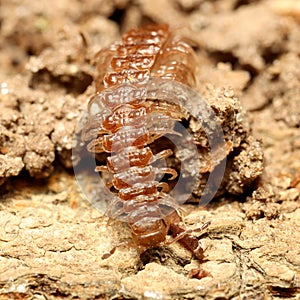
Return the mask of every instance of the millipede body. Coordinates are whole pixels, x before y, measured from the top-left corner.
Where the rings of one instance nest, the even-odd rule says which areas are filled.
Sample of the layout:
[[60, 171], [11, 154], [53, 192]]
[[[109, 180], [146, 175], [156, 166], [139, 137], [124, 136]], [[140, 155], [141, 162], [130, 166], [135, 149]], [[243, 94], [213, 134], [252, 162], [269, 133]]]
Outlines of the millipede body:
[[162, 102], [147, 95], [147, 83], [154, 78], [180, 83], [190, 87], [195, 86], [195, 56], [191, 47], [183, 40], [172, 33], [167, 25], [149, 25], [139, 29], [134, 29], [125, 34], [120, 41], [101, 51], [96, 55], [98, 75], [95, 81], [96, 93], [91, 99], [88, 105], [88, 118], [82, 132], [82, 140], [87, 143], [87, 149], [97, 155], [107, 154], [105, 165], [98, 165], [95, 171], [108, 172], [111, 178], [112, 197], [107, 210], [107, 214], [110, 218], [119, 219], [128, 223], [130, 227], [134, 244], [141, 252], [152, 247], [168, 244], [167, 233], [173, 234], [173, 240], [177, 240], [201, 259], [202, 251], [197, 239], [184, 229], [178, 209], [178, 204], [169, 193], [169, 186], [167, 182], [157, 180], [158, 176], [166, 174], [173, 179], [178, 175], [175, 169], [168, 167], [154, 167], [153, 162], [169, 157], [172, 153], [172, 149], [165, 149], [154, 154], [150, 145], [166, 134], [178, 134], [174, 128], [175, 123], [185, 115], [178, 107], [169, 102]]

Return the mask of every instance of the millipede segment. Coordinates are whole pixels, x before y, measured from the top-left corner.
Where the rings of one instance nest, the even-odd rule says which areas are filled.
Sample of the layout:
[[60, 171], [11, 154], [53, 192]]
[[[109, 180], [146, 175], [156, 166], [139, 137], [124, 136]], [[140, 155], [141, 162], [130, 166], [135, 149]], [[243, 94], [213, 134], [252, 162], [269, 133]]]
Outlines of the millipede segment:
[[[168, 194], [169, 188], [168, 183], [157, 181], [157, 174], [166, 174], [173, 179], [178, 175], [174, 169], [167, 167], [154, 167], [152, 163], [160, 159], [168, 157], [172, 154], [172, 149], [166, 149], [156, 154], [153, 153], [149, 145], [167, 133], [180, 135], [174, 128], [175, 123], [183, 117], [182, 111], [176, 106], [169, 103], [147, 99], [147, 83], [152, 78], [159, 78], [172, 81], [177, 81], [191, 87], [195, 86], [195, 55], [191, 47], [184, 41], [172, 33], [167, 25], [149, 25], [141, 29], [134, 29], [125, 34], [120, 42], [115, 43], [108, 48], [102, 50], [96, 55], [98, 75], [96, 79], [96, 94], [90, 101], [88, 108], [89, 114], [87, 122], [82, 133], [82, 139], [88, 143], [87, 150], [98, 154], [107, 152], [106, 165], [97, 166], [95, 171], [110, 172], [115, 192], [107, 210], [108, 216], [126, 221], [130, 226], [134, 243], [138, 249], [143, 250], [159, 245], [167, 244], [166, 237], [172, 224], [173, 232], [181, 219], [178, 213], [178, 203]], [[187, 237], [178, 229], [182, 236], [180, 240], [184, 241]]]

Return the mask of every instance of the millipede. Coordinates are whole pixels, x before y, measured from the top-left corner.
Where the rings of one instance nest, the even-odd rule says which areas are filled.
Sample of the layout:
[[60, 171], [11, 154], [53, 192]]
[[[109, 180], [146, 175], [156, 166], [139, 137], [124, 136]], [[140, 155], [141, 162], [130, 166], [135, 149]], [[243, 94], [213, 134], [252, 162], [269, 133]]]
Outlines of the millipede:
[[[95, 171], [108, 175], [107, 184], [110, 188], [111, 198], [106, 211], [107, 216], [112, 219], [118, 219], [125, 222], [129, 225], [132, 236], [132, 243], [127, 243], [134, 247], [141, 253], [150, 248], [167, 245], [176, 241], [180, 243], [199, 259], [203, 259], [203, 251], [197, 238], [190, 233], [197, 231], [201, 232], [208, 226], [208, 222], [196, 230], [187, 230], [182, 221], [179, 204], [170, 193], [171, 188], [169, 182], [178, 177], [178, 171], [168, 165], [162, 166], [155, 166], [155, 162], [169, 158], [173, 153], [173, 149], [165, 149], [154, 152], [152, 144], [168, 135], [182, 135], [176, 129], [176, 123], [186, 117], [186, 111], [174, 94], [168, 101], [159, 101], [159, 94], [164, 98], [164, 92], [157, 83], [162, 82], [170, 85], [169, 92], [175, 83], [191, 89], [196, 85], [195, 75], [196, 61], [196, 56], [192, 48], [183, 38], [172, 33], [168, 25], [157, 25], [151, 24], [138, 29], [132, 29], [123, 36], [121, 40], [102, 50], [96, 55], [97, 69], [98, 74], [95, 80], [96, 93], [91, 98], [88, 104], [88, 115], [81, 134], [81, 139], [86, 145], [88, 151], [94, 153], [95, 157], [105, 156], [104, 163], [96, 165]], [[103, 257], [106, 258], [113, 254], [118, 245]], [[158, 180], [158, 176], [162, 176], [166, 180]]]

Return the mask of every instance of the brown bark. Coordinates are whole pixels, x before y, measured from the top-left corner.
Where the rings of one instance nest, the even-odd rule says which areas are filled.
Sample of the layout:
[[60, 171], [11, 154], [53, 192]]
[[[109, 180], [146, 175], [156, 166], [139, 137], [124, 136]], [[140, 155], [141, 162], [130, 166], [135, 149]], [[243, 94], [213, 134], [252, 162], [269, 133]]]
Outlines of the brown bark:
[[[252, 4], [241, 5], [246, 1], [231, 0], [219, 1], [143, 1], [89, 1], [82, 8], [78, 1], [54, 1], [47, 7], [35, 1], [16, 2], [2, 1], [0, 13], [1, 70], [0, 75], [0, 198], [0, 299], [46, 299], [69, 298], [92, 299], [212, 299], [221, 298], [244, 299], [298, 298], [300, 294], [300, 139], [299, 130], [300, 122], [299, 99], [300, 93], [299, 36], [299, 8], [291, 1], [248, 1]], [[200, 238], [205, 258], [200, 262], [177, 243], [149, 250], [140, 256], [134, 248], [120, 246], [108, 259], [102, 259], [113, 247], [125, 241], [130, 241], [130, 232], [125, 224], [110, 221], [92, 206], [80, 192], [74, 176], [65, 170], [72, 167], [71, 159], [72, 139], [76, 124], [88, 98], [94, 91], [92, 81], [95, 74], [91, 59], [98, 50], [119, 38], [119, 33], [146, 20], [179, 24], [195, 45], [200, 63], [198, 76], [200, 92], [217, 113], [226, 137], [230, 138], [229, 164], [222, 188], [224, 194], [204, 208], [191, 204], [183, 206], [187, 212], [184, 220], [188, 228], [199, 228], [204, 222], [211, 221], [211, 225]], [[262, 169], [262, 149], [257, 139], [262, 139], [265, 169], [263, 175], [257, 179]], [[247, 109], [252, 131], [240, 108]]]

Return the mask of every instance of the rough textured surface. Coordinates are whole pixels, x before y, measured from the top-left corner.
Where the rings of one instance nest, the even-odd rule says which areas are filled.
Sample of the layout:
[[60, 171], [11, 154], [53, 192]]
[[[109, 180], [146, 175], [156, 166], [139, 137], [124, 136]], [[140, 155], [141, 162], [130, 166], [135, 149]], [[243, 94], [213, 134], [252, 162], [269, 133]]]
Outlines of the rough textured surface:
[[[179, 299], [186, 298], [207, 299], [228, 298], [237, 299], [300, 298], [300, 135], [299, 131], [300, 117], [298, 101], [300, 93], [299, 74], [300, 13], [295, 1], [241, 0], [208, 1], [204, 0], [144, 1], [89, 1], [82, 6], [80, 2], [70, 1], [54, 1], [48, 6], [32, 1], [2, 1], [0, 12], [0, 90], [0, 190], [0, 298], [45, 299], [71, 298], [94, 299]], [[148, 20], [181, 25], [195, 45], [200, 63], [198, 78], [200, 84], [199, 91], [219, 113], [219, 120], [232, 121], [233, 128], [224, 128], [230, 150], [234, 149], [223, 185], [226, 190], [239, 196], [224, 195], [210, 203], [205, 209], [192, 205], [185, 205], [187, 227], [198, 228], [209, 219], [213, 223], [201, 238], [206, 260], [199, 262], [176, 243], [164, 248], [152, 249], [140, 257], [134, 249], [120, 246], [110, 258], [102, 260], [102, 256], [123, 241], [131, 240], [128, 228], [122, 223], [110, 222], [89, 204], [80, 193], [73, 175], [66, 172], [71, 165], [72, 134], [79, 116], [88, 98], [93, 92], [92, 80], [94, 73], [92, 58], [99, 49], [118, 39], [123, 31]], [[257, 138], [262, 140], [265, 159], [265, 170], [254, 190], [249, 188], [249, 182], [260, 174], [262, 154]], [[247, 110], [254, 137], [248, 136], [249, 128], [237, 98], [241, 101], [242, 108]], [[197, 267], [211, 274], [203, 278], [197, 275]]]
[[[52, 173], [55, 160], [55, 154], [62, 164], [68, 168], [72, 167], [71, 157], [72, 151], [72, 138], [82, 110], [86, 108], [86, 102], [93, 91], [92, 81], [95, 74], [92, 62], [94, 56], [93, 45], [87, 47], [85, 38], [78, 29], [70, 27], [57, 31], [52, 46], [42, 51], [40, 55], [31, 57], [26, 65], [26, 69], [22, 74], [10, 78], [3, 83], [1, 98], [1, 106], [5, 113], [0, 121], [2, 132], [2, 150], [0, 170], [2, 175], [0, 178], [3, 183], [6, 178], [18, 175], [22, 170], [26, 170], [30, 176], [37, 178], [46, 178]], [[205, 79], [206, 68], [200, 68], [198, 73], [199, 79], [199, 92], [212, 108], [223, 130], [226, 147], [225, 154], [219, 155], [218, 162], [228, 156], [228, 165], [219, 194], [226, 192], [234, 194], [242, 194], [262, 172], [262, 167], [263, 158], [260, 143], [252, 138], [248, 122], [233, 89], [225, 86], [218, 87]], [[209, 144], [205, 138], [203, 131], [191, 128], [195, 138], [199, 144], [203, 145], [201, 163], [203, 163], [199, 184], [199, 188], [195, 191], [195, 195], [200, 196], [207, 179], [208, 170], [214, 169], [214, 165], [211, 161]], [[234, 72], [224, 65], [219, 73], [233, 74], [237, 79], [240, 75], [243, 86], [248, 79], [245, 72]], [[202, 119], [201, 111], [198, 112], [197, 103], [192, 103], [191, 112], [196, 114], [197, 118]], [[116, 32], [116, 27], [108, 21], [106, 25], [110, 31]], [[239, 170], [240, 166], [248, 166], [247, 174], [243, 171]], [[244, 154], [255, 148], [257, 153], [252, 152], [252, 157]], [[241, 89], [240, 83], [236, 83], [236, 90]], [[89, 35], [90, 31], [86, 30], [84, 34]], [[7, 165], [10, 161], [12, 168]]]

